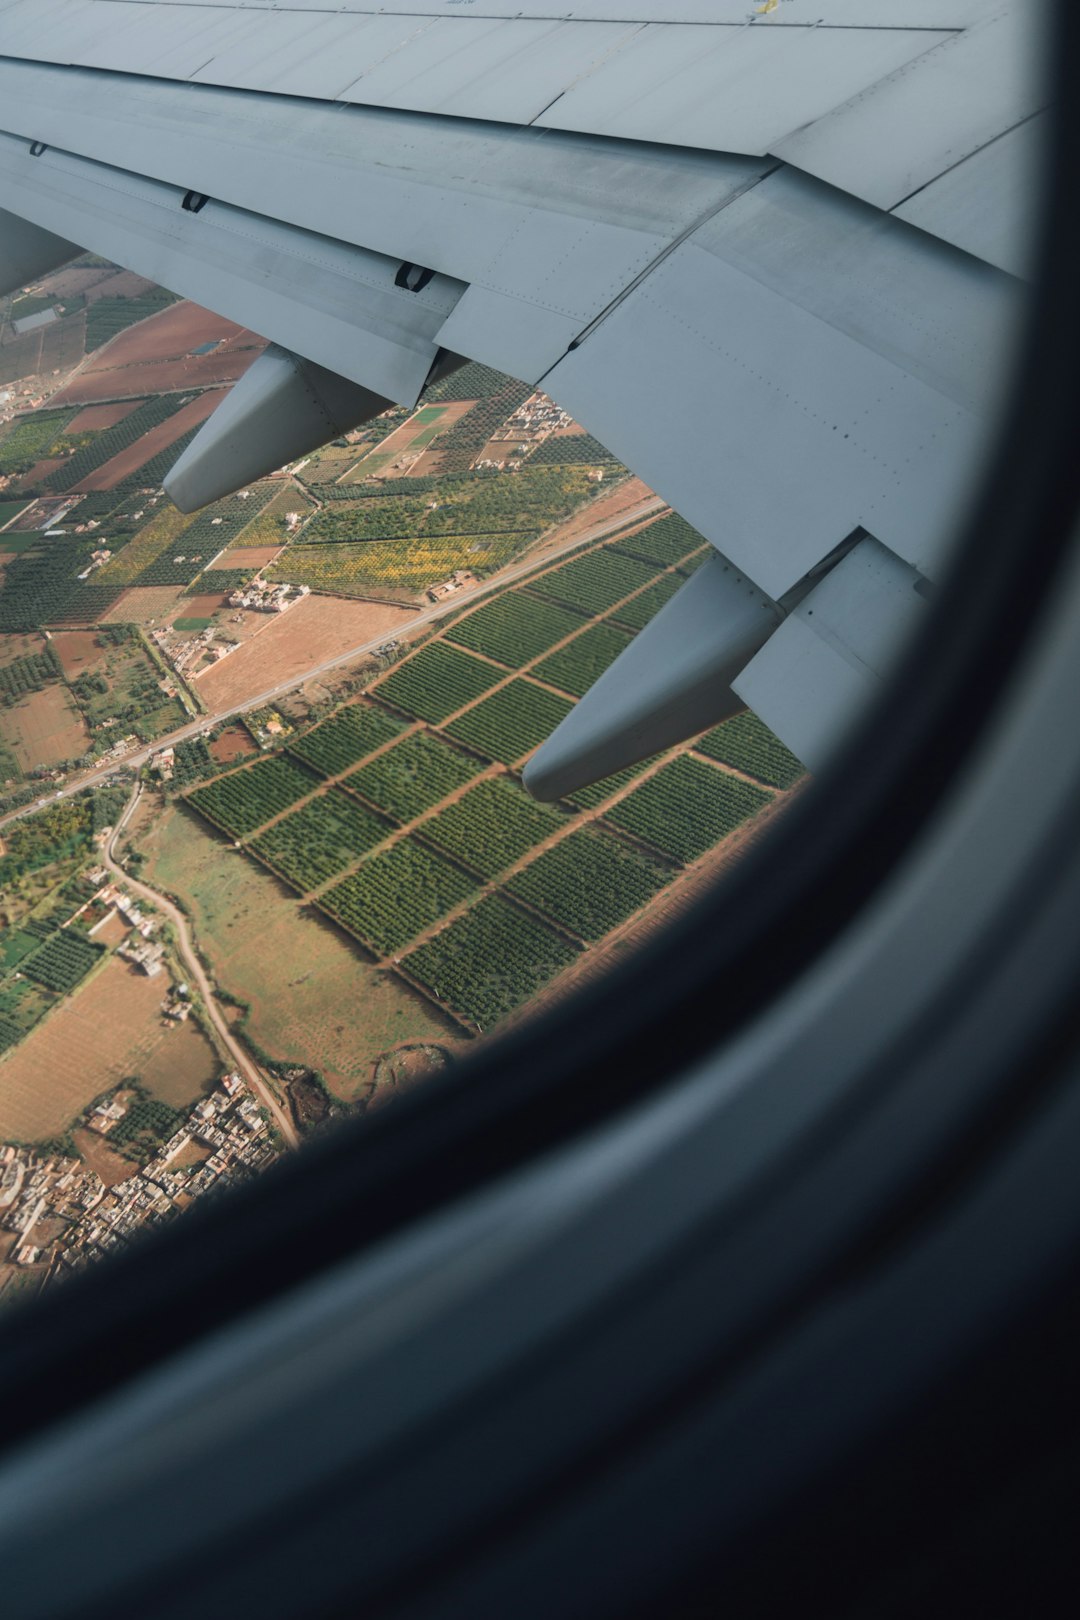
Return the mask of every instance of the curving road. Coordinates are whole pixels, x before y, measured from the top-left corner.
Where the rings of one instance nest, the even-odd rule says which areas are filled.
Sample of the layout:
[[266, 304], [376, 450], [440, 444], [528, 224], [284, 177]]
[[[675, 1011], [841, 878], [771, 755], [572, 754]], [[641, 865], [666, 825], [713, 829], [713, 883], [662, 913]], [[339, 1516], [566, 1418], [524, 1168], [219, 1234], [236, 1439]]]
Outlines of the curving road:
[[117, 862], [115, 852], [119, 838], [140, 800], [144, 788], [138, 783], [102, 852], [104, 863], [113, 875], [129, 889], [168, 917], [176, 931], [179, 954], [192, 981], [198, 988], [208, 1015], [221, 1042], [235, 1066], [274, 1121], [289, 1147], [298, 1146], [300, 1138], [291, 1119], [278, 1102], [262, 1073], [230, 1029], [195, 949], [188, 920], [175, 904], [164, 895], [129, 875]]

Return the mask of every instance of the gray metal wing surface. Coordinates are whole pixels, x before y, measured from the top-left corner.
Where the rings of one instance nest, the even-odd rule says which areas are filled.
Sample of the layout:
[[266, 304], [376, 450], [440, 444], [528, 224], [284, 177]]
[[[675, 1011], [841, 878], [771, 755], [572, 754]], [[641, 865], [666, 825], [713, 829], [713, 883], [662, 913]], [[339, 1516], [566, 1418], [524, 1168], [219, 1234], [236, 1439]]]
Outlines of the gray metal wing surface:
[[1024, 276], [1033, 157], [1041, 132], [1038, 5], [1031, 0], [540, 0], [346, 0], [329, 9], [319, 0], [0, 0], [0, 285], [14, 287], [85, 248], [99, 252], [263, 334], [272, 344], [197, 438], [166, 487], [188, 509], [277, 465], [395, 402], [412, 406], [452, 355], [478, 360], [544, 388], [708, 537], [719, 553], [654, 620], [534, 757], [525, 779], [537, 795], [553, 797], [679, 741], [748, 702], [813, 766], [886, 663], [881, 652], [918, 616], [983, 447]]

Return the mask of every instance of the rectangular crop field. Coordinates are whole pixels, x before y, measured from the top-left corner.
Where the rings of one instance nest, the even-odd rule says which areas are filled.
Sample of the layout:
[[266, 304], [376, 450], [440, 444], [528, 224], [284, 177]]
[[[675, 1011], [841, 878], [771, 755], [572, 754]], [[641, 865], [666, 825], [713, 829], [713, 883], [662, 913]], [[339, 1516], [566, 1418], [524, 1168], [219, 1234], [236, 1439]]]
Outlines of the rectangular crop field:
[[632, 558], [620, 555], [611, 548], [602, 548], [579, 557], [531, 581], [527, 589], [550, 599], [578, 609], [587, 614], [601, 613], [640, 588], [649, 584], [655, 576], [655, 569]]
[[244, 837], [255, 831], [297, 801], [313, 791], [317, 784], [310, 773], [286, 756], [276, 756], [223, 776], [189, 794], [188, 801], [209, 821], [235, 837]]
[[380, 956], [396, 952], [469, 896], [476, 881], [407, 837], [390, 848], [367, 859], [359, 869], [318, 899], [318, 905]]
[[752, 711], [747, 711], [723, 723], [702, 737], [695, 746], [697, 750], [720, 762], [731, 766], [776, 789], [788, 789], [805, 774], [805, 767]]
[[470, 746], [475, 747], [489, 758], [509, 765], [513, 764], [538, 746], [573, 707], [572, 703], [520, 676], [463, 714], [448, 727], [448, 734]]
[[649, 588], [619, 608], [613, 616], [614, 621], [633, 630], [641, 630], [682, 587], [687, 581], [678, 575], [663, 575]]
[[597, 941], [650, 901], [672, 877], [672, 870], [599, 829], [580, 829], [548, 850], [515, 875], [510, 881], [507, 891], [537, 908], [587, 942]]
[[511, 668], [519, 668], [582, 627], [580, 617], [555, 604], [513, 590], [500, 595], [451, 627], [446, 633], [447, 640], [495, 659]]
[[103, 949], [82, 936], [71, 931], [58, 931], [21, 964], [21, 971], [50, 990], [62, 995], [73, 989], [100, 959]]
[[465, 785], [484, 767], [477, 760], [459, 751], [443, 741], [424, 732], [414, 732], [404, 737], [385, 752], [345, 779], [347, 786], [400, 823], [406, 823]]
[[303, 893], [316, 888], [383, 840], [391, 830], [386, 823], [333, 787], [275, 825], [251, 842], [251, 849]]
[[486, 877], [495, 877], [564, 825], [567, 818], [559, 811], [531, 799], [512, 776], [497, 776], [477, 784], [460, 799], [448, 805], [421, 828], [422, 837]]
[[437, 724], [487, 691], [503, 677], [500, 671], [441, 641], [436, 641], [427, 645], [391, 673], [376, 688], [377, 695], [405, 711], [433, 724]]
[[535, 678], [544, 681], [580, 699], [634, 639], [626, 632], [604, 622], [591, 627], [543, 660], [532, 672]]
[[685, 755], [667, 765], [607, 812], [607, 820], [649, 843], [658, 850], [685, 864], [698, 858], [771, 801], [772, 794]]
[[586, 810], [595, 809], [614, 794], [630, 784], [644, 768], [644, 764], [631, 767], [588, 785], [568, 795], [566, 800], [578, 808]]
[[485, 1031], [491, 1028], [536, 993], [576, 958], [575, 946], [494, 894], [488, 897], [405, 959], [404, 967], [436, 997]]
[[339, 775], [379, 746], [389, 742], [405, 728], [404, 722], [366, 703], [360, 702], [346, 707], [292, 743], [289, 750], [324, 777]]
[[675, 565], [708, 543], [704, 537], [676, 514], [672, 513], [650, 524], [636, 533], [616, 542], [612, 549], [651, 564], [664, 566]]

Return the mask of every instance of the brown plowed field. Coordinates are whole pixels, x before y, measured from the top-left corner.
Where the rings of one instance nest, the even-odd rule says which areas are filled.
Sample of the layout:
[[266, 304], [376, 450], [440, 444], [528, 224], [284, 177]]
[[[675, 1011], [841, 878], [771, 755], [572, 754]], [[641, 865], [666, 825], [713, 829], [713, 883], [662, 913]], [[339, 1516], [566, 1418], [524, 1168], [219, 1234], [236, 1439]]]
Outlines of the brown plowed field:
[[245, 328], [203, 309], [188, 301], [181, 301], [126, 329], [94, 353], [87, 362], [86, 372], [96, 372], [188, 356], [196, 348], [211, 341], [230, 348], [241, 346], [241, 340], [252, 336]]
[[76, 487], [78, 492], [87, 493], [113, 489], [160, 452], [207, 419], [223, 396], [219, 391], [212, 390], [200, 395], [131, 445], [92, 472]]
[[98, 432], [115, 425], [122, 420], [138, 407], [141, 401], [135, 400], [124, 401], [90, 406], [80, 412], [69, 424], [66, 431], [68, 435], [75, 435], [87, 431]]
[[130, 587], [100, 619], [100, 623], [136, 623], [145, 625], [171, 617], [183, 595], [184, 586]]
[[235, 760], [253, 755], [259, 751], [247, 730], [241, 725], [226, 727], [219, 737], [209, 744], [209, 751], [212, 759], [218, 763], [230, 763]]
[[91, 981], [55, 1011], [0, 1062], [0, 1140], [34, 1140], [58, 1134], [100, 1093], [131, 1074], [139, 1076], [155, 1096], [173, 1104], [192, 1100], [213, 1080], [218, 1066], [214, 1052], [200, 1030], [190, 1021], [177, 1027], [164, 1027], [159, 1008], [170, 985], [164, 973], [152, 979], [115, 956]]
[[120, 270], [104, 277], [85, 290], [85, 294], [88, 304], [92, 304], [105, 297], [136, 298], [152, 290], [155, 284], [130, 271]]
[[[51, 402], [65, 405], [119, 399], [136, 395], [205, 387], [236, 380], [266, 344], [262, 337], [184, 300], [125, 330], [90, 356], [82, 370]], [[221, 346], [209, 354], [197, 356], [191, 352], [211, 341]]]
[[264, 546], [262, 547], [238, 547], [223, 553], [208, 567], [208, 571], [220, 569], [251, 569], [256, 570], [271, 562], [279, 553], [281, 546]]
[[225, 600], [224, 593], [219, 591], [215, 593], [210, 592], [184, 599], [178, 606], [177, 617], [185, 619], [192, 618], [210, 618], [221, 608]]
[[313, 672], [325, 661], [377, 637], [389, 635], [412, 621], [412, 611], [384, 604], [336, 599], [311, 595], [282, 615], [267, 615], [267, 625], [233, 653], [198, 678], [198, 691], [212, 712], [255, 697], [275, 684]]
[[0, 712], [0, 734], [9, 745], [23, 771], [27, 772], [38, 766], [47, 766], [82, 756], [89, 738], [83, 720], [71, 701], [65, 686], [55, 682]]
[[243, 374], [264, 346], [263, 340], [253, 338], [251, 347], [241, 350], [229, 350], [203, 356], [126, 366], [115, 370], [93, 373], [82, 373], [57, 397], [60, 404], [77, 404], [94, 401], [105, 401], [141, 394], [175, 392], [233, 382]]
[[66, 679], [72, 681], [96, 665], [106, 661], [107, 652], [97, 645], [95, 633], [90, 630], [56, 631], [52, 635], [52, 645], [60, 661]]
[[42, 284], [45, 295], [60, 301], [86, 294], [90, 288], [113, 278], [115, 272], [106, 267], [68, 267], [57, 271], [45, 278]]

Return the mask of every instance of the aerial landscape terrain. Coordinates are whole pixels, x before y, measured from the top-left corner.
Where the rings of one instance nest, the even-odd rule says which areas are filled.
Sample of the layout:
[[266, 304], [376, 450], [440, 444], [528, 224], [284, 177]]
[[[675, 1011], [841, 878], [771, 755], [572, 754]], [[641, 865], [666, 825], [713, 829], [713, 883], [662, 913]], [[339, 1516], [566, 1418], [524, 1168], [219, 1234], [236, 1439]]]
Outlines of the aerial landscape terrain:
[[89, 255], [0, 304], [0, 1301], [24, 1298], [210, 1192], [251, 1175], [331, 1122], [378, 1106], [395, 1091], [459, 1060], [473, 1042], [537, 1012], [607, 966], [688, 903], [777, 815], [804, 778], [800, 765], [751, 713], [552, 806], [532, 801], [519, 780], [529, 755], [711, 552], [702, 537], [543, 394], [474, 363], [435, 383], [416, 410], [396, 408], [324, 449], [188, 517], [171, 505], [161, 479], [265, 344], [254, 334]]

